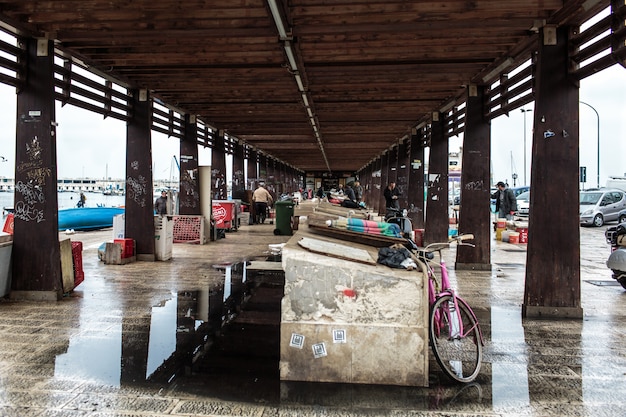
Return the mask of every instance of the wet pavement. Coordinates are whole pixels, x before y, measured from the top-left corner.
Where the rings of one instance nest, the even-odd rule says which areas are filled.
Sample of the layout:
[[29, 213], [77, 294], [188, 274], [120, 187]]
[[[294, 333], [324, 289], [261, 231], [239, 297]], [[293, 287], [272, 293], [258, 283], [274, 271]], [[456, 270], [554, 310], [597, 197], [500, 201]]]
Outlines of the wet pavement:
[[[626, 291], [614, 281], [604, 263], [610, 251], [602, 228], [581, 228], [582, 320], [528, 320], [520, 318], [524, 287], [525, 246], [492, 241], [492, 271], [450, 271], [452, 281], [477, 314], [486, 340], [481, 374], [473, 384], [459, 385], [447, 380], [431, 357], [429, 388], [316, 383], [281, 382], [278, 375], [280, 303], [283, 276], [275, 271], [251, 271], [245, 263], [269, 258], [268, 244], [286, 242], [290, 237], [273, 235], [274, 225], [246, 225], [207, 245], [174, 244], [172, 260], [161, 262], [137, 262], [125, 265], [106, 265], [98, 260], [97, 246], [113, 237], [111, 230], [60, 236], [82, 241], [85, 281], [58, 303], [0, 300], [0, 416], [102, 417], [107, 416], [505, 416], [626, 416], [622, 390], [626, 376]], [[297, 215], [306, 215], [312, 207], [304, 202], [296, 210]], [[454, 250], [443, 253], [448, 265], [454, 265]]]

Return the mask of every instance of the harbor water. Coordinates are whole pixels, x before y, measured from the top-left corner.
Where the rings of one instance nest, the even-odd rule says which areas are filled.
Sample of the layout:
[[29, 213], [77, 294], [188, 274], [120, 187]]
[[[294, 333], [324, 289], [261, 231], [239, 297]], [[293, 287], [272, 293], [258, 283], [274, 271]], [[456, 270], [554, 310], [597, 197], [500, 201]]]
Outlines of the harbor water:
[[[85, 207], [96, 207], [101, 206], [110, 207], [121, 206], [125, 204], [125, 195], [105, 195], [100, 192], [85, 192], [86, 200]], [[60, 209], [76, 207], [79, 200], [80, 194], [79, 192], [62, 192], [58, 194], [58, 208]], [[7, 212], [5, 208], [14, 208], [14, 192], [0, 192], [0, 208], [2, 208], [2, 218], [6, 216]]]

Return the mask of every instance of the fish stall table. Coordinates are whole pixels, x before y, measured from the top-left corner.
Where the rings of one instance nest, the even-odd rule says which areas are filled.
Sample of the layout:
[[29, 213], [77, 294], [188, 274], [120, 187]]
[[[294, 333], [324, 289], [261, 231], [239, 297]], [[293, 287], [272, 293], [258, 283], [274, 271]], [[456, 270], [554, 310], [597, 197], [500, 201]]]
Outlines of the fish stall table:
[[301, 228], [285, 245], [282, 252], [282, 266], [285, 273], [284, 295], [281, 306], [280, 374], [281, 380], [412, 386], [428, 386], [428, 318], [427, 279], [421, 271], [396, 269], [377, 264], [378, 248], [318, 234], [312, 229]]

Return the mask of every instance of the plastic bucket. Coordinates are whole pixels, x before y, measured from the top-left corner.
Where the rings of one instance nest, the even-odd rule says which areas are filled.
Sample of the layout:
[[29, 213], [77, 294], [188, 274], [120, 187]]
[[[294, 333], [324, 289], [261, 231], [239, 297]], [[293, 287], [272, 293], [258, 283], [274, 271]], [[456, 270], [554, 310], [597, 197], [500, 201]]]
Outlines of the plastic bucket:
[[502, 240], [502, 233], [507, 229], [503, 228], [497, 228], [496, 231], [496, 240]]
[[510, 232], [506, 230], [504, 230], [501, 234], [501, 238], [502, 242], [509, 242], [510, 234]]
[[519, 243], [528, 243], [528, 228], [517, 227], [515, 231], [519, 233]]
[[509, 243], [514, 244], [516, 244], [520, 243], [519, 240], [520, 235], [519, 232], [510, 232], [509, 235]]
[[498, 218], [497, 221], [496, 227], [500, 229], [505, 229], [506, 227], [506, 218]]

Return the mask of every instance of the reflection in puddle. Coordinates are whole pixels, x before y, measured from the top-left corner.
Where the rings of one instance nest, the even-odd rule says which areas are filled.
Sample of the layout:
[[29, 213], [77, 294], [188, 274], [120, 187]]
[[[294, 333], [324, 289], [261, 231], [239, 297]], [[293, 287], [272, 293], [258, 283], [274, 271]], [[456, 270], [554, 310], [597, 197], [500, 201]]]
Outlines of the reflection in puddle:
[[234, 316], [241, 303], [246, 292], [245, 283], [245, 263], [233, 264], [217, 265], [216, 269], [224, 271], [223, 285], [198, 291], [171, 293], [170, 297], [151, 307], [149, 317], [138, 316], [118, 318], [107, 327], [94, 329], [91, 319], [104, 311], [114, 311], [125, 308], [113, 300], [84, 304], [81, 313], [81, 332], [70, 339], [67, 352], [56, 356], [55, 363], [55, 377], [61, 379], [84, 380], [118, 387], [124, 382], [152, 382], [167, 383], [179, 376], [190, 372], [195, 361], [211, 344], [216, 334], [228, 320]]

